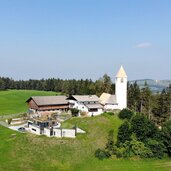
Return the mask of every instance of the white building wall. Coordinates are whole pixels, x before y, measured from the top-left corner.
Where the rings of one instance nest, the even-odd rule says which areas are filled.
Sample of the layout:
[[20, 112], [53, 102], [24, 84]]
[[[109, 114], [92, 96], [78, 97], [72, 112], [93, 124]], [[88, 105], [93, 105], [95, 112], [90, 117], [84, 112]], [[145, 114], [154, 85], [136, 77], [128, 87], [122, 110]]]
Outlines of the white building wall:
[[53, 136], [56, 137], [61, 137], [61, 129], [53, 129]]
[[[76, 136], [76, 132], [79, 133], [84, 133], [86, 132], [82, 130], [78, 128], [77, 127], [77, 131], [74, 129], [53, 129], [53, 135], [50, 135], [50, 129], [48, 128], [44, 128], [44, 132], [43, 130], [42, 134], [47, 136], [50, 137], [57, 137], [61, 138], [62, 137], [71, 138], [75, 138]], [[40, 128], [32, 125], [29, 125], [29, 128], [30, 132], [38, 135], [42, 135], [40, 133]]]
[[76, 132], [82, 134], [87, 133], [85, 131], [79, 128], [76, 128]]
[[114, 104], [107, 104], [104, 106], [104, 110], [111, 110], [118, 109], [118, 105]]
[[88, 112], [88, 108], [81, 102], [76, 102], [76, 108], [81, 111]]
[[115, 83], [115, 85], [116, 89], [115, 87], [116, 98], [118, 105], [118, 109], [119, 109], [123, 110], [122, 109], [127, 107], [127, 78], [121, 78], [117, 77]]
[[88, 112], [88, 116], [93, 116], [91, 115], [95, 116], [99, 115], [103, 113], [103, 110], [102, 109], [98, 109], [98, 111], [96, 112]]
[[69, 107], [72, 108], [77, 108], [76, 101], [74, 100], [69, 100]]
[[75, 138], [76, 137], [75, 134], [75, 129], [62, 129], [62, 137]]
[[41, 135], [40, 128], [33, 125], [29, 125], [29, 131], [35, 134], [40, 135]]
[[44, 135], [48, 136], [48, 137], [57, 137], [61, 138], [62, 137], [73, 138], [77, 137], [75, 135], [75, 129], [53, 129], [53, 135], [51, 136], [50, 133], [50, 129], [48, 128], [44, 128]]
[[48, 128], [44, 128], [44, 135], [45, 135], [49, 137], [50, 137], [50, 129]]
[[49, 137], [60, 137], [58, 138], [65, 137], [70, 138], [74, 138], [77, 136], [75, 135], [76, 133], [75, 129], [53, 129], [53, 135], [51, 136], [50, 133], [50, 129], [48, 128], [44, 128], [44, 130], [43, 134]]
[[89, 112], [89, 110], [86, 105], [85, 106], [83, 102], [79, 102], [74, 100], [70, 100], [69, 103], [74, 104], [72, 107], [73, 108], [75, 108], [83, 112], [85, 112], [89, 115], [87, 116], [92, 116], [93, 113], [93, 116], [99, 115], [103, 113], [103, 109], [98, 109], [98, 111], [96, 112]]
[[72, 100], [71, 100], [68, 102], [74, 104], [72, 108], [75, 108], [81, 111], [89, 112], [88, 111], [88, 110], [86, 106], [81, 102], [76, 101]]
[[81, 111], [88, 112], [88, 108], [81, 102], [76, 101], [74, 100], [70, 100], [69, 103], [74, 104], [72, 107], [73, 108], [75, 108]]
[[78, 107], [80, 111], [88, 112], [88, 108], [82, 103], [80, 103], [79, 102]]

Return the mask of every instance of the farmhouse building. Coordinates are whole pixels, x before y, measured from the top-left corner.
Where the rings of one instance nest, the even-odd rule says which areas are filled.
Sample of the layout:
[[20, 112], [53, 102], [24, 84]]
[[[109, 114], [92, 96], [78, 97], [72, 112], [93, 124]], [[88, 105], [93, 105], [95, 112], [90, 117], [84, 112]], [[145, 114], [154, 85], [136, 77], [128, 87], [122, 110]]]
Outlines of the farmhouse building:
[[99, 102], [99, 98], [95, 95], [73, 95], [66, 99], [69, 100], [69, 107], [71, 108], [75, 108], [81, 111], [81, 112], [85, 112], [88, 116], [93, 116], [98, 115], [102, 113], [103, 113], [103, 107]]
[[63, 110], [67, 110], [69, 109], [69, 105], [68, 100], [65, 99], [68, 97], [64, 96], [34, 96], [36, 97], [31, 97], [26, 101], [29, 107], [29, 109], [36, 111], [34, 112], [39, 111], [46, 111]]

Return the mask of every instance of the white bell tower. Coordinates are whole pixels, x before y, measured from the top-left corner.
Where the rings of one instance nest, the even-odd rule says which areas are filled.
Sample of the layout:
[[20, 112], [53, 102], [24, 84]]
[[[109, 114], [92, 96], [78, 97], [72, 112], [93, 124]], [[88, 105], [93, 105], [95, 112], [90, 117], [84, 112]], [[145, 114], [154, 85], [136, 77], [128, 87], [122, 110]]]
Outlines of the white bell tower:
[[125, 71], [123, 67], [121, 66], [116, 76], [115, 83], [115, 89], [116, 101], [118, 104], [118, 109], [122, 109], [121, 110], [124, 108], [127, 108], [127, 76]]

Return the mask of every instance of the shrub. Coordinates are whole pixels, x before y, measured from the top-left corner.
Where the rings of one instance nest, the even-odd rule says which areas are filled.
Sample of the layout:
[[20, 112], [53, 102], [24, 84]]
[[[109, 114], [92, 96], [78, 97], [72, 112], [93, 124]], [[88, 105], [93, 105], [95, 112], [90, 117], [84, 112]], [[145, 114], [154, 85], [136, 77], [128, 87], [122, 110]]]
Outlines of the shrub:
[[119, 147], [121, 148], [117, 148], [115, 154], [117, 158], [121, 158], [125, 156], [124, 154], [125, 154], [126, 149], [123, 147]]
[[116, 157], [121, 158], [121, 157], [125, 158], [134, 157], [132, 156], [137, 156], [143, 158], [148, 158], [153, 157], [153, 155], [152, 151], [148, 148], [147, 148], [143, 142], [139, 141], [138, 141], [135, 139], [134, 139], [130, 141], [127, 141], [124, 143], [118, 148], [117, 148], [115, 152], [116, 156]]
[[163, 143], [157, 141], [152, 139], [149, 139], [147, 142], [147, 146], [149, 147], [153, 154], [153, 157], [160, 158], [160, 159], [164, 156], [165, 152], [164, 154], [165, 150], [165, 145], [164, 147]]
[[110, 130], [108, 136], [108, 140], [106, 144], [106, 147], [105, 148], [107, 152], [111, 155], [114, 154], [115, 150], [114, 137], [114, 130]]
[[146, 158], [153, 157], [153, 153], [152, 152], [149, 148], [145, 147], [145, 144], [143, 142], [139, 141], [138, 141], [135, 139], [133, 139], [130, 143], [130, 147], [133, 154], [142, 158]]
[[109, 158], [110, 156], [110, 154], [106, 151], [99, 148], [95, 151], [95, 157], [101, 160], [106, 159], [104, 158]]
[[71, 112], [73, 117], [77, 117], [79, 113], [79, 110], [74, 108], [70, 110], [72, 111]]
[[119, 127], [118, 131], [117, 140], [117, 144], [115, 145], [120, 146], [127, 141], [130, 141], [131, 139], [132, 132], [131, 129], [130, 123], [127, 121], [126, 121]]
[[168, 155], [171, 157], [171, 120], [170, 120], [164, 124], [161, 132], [162, 134], [162, 139], [163, 143], [165, 146], [167, 150]]
[[121, 158], [121, 157], [125, 158], [132, 157], [131, 148], [130, 150], [131, 145], [130, 147], [130, 143], [131, 142], [127, 141], [126, 142], [121, 145], [123, 146], [119, 146], [121, 147], [115, 149], [115, 153], [117, 158]]
[[145, 147], [140, 156], [142, 158], [152, 158], [153, 157], [153, 153], [152, 152], [149, 148]]
[[126, 119], [130, 120], [134, 114], [131, 110], [127, 109], [124, 109], [120, 111], [118, 115], [119, 118], [122, 119]]
[[82, 116], [86, 116], [87, 114], [87, 112], [83, 111], [79, 114]]
[[138, 114], [132, 118], [131, 123], [132, 132], [135, 133], [136, 136], [139, 141], [145, 142], [148, 138], [152, 138], [156, 137], [157, 133], [158, 135], [158, 130], [157, 128], [152, 121], [151, 121], [146, 118], [142, 114]]
[[9, 126], [10, 125], [12, 121], [12, 118], [9, 118], [8, 121]]
[[23, 113], [22, 116], [23, 118], [27, 118], [28, 116], [28, 114], [27, 113]]

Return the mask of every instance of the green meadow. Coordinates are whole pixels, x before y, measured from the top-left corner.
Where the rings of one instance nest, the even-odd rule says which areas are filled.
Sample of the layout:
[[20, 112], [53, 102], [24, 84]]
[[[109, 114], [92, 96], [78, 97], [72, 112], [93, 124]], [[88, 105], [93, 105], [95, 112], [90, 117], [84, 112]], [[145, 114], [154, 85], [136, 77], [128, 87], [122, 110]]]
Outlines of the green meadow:
[[7, 90], [5, 91], [0, 91], [0, 115], [15, 114], [19, 113], [26, 112], [28, 108], [26, 103], [25, 103], [28, 98], [32, 96], [52, 95], [56, 95], [58, 93], [52, 92], [41, 91], [31, 90]]
[[[171, 161], [168, 159], [158, 160], [150, 159], [146, 160], [138, 159], [118, 159], [114, 158], [110, 159], [106, 159], [101, 161], [94, 157], [95, 150], [98, 148], [103, 148], [107, 142], [107, 138], [109, 130], [114, 129], [115, 139], [116, 140], [118, 127], [123, 123], [116, 115], [103, 114], [103, 115], [95, 117], [76, 118], [72, 118], [62, 124], [62, 128], [70, 128], [76, 125], [80, 128], [86, 131], [86, 134], [82, 134], [78, 135], [75, 139], [69, 139], [49, 138], [44, 136], [40, 136], [34, 135], [30, 133], [22, 133], [16, 132], [4, 127], [0, 126], [0, 171], [62, 171], [134, 171], [167, 171], [171, 170]], [[48, 92], [28, 90], [11, 90], [7, 91], [0, 91], [0, 115], [15, 113], [19, 113], [27, 111], [27, 106], [25, 102], [30, 96], [43, 95], [55, 95], [55, 92]]]
[[107, 114], [103, 114], [103, 115], [95, 117], [87, 118], [73, 118], [63, 123], [62, 127], [70, 127], [76, 125], [86, 131], [86, 134], [79, 135], [74, 139], [66, 139], [50, 138], [43, 136], [39, 136], [28, 133], [22, 133], [16, 132], [4, 127], [0, 126], [0, 170], [5, 171], [39, 171], [91, 171], [89, 170], [97, 171], [152, 171], [167, 171], [171, 170], [171, 163], [169, 159], [157, 160], [151, 159], [147, 160], [137, 159], [119, 159], [113, 158], [111, 159], [99, 160], [94, 157], [94, 153], [97, 148], [104, 147], [107, 140], [108, 132], [110, 129], [114, 129], [116, 139], [117, 132], [119, 125], [123, 122], [116, 116], [112, 116]]

